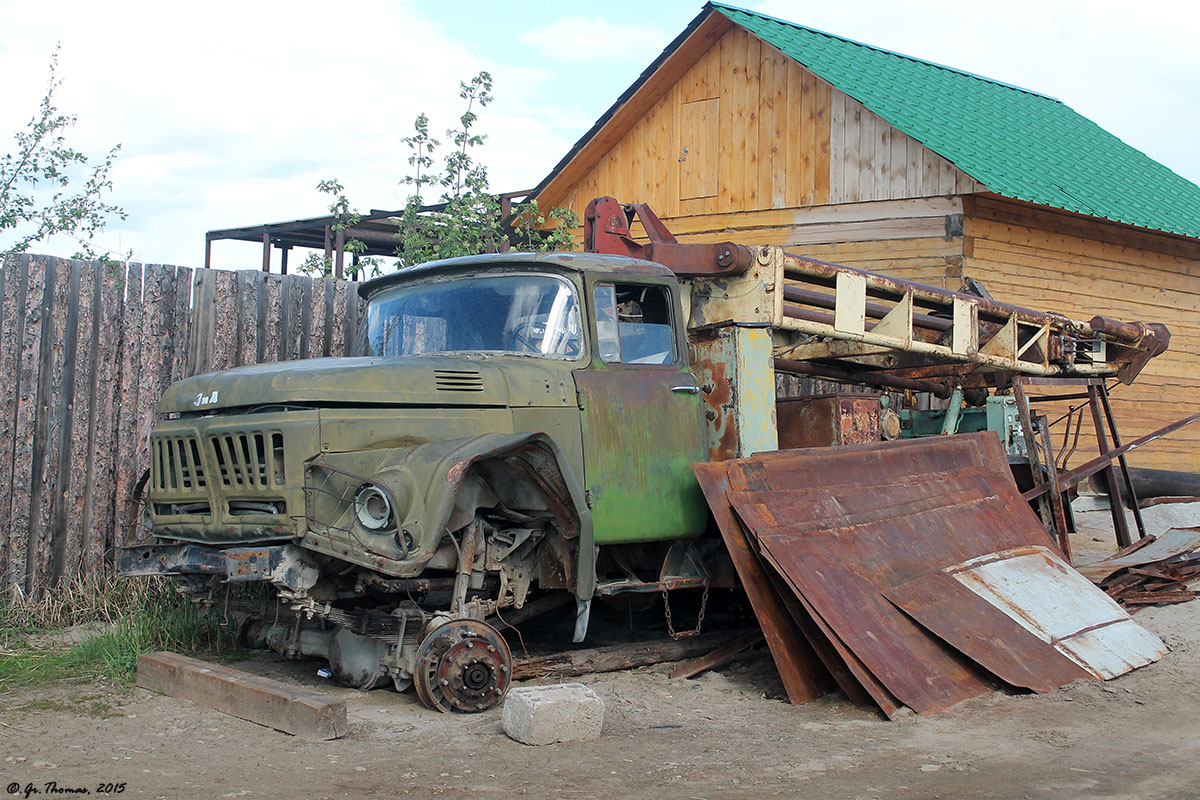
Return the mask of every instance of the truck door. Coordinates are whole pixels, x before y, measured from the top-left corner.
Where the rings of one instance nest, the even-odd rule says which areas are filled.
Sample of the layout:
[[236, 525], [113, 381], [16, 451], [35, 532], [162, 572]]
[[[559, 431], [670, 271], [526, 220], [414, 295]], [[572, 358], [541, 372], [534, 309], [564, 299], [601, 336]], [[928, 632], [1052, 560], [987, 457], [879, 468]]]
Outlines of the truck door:
[[590, 286], [592, 357], [590, 365], [574, 372], [581, 407], [586, 487], [590, 497], [596, 544], [610, 544], [680, 538], [702, 534], [706, 523], [705, 504], [689, 464], [705, 459], [704, 427], [698, 381], [685, 368], [686, 349], [675, 286], [646, 283], [598, 282]]

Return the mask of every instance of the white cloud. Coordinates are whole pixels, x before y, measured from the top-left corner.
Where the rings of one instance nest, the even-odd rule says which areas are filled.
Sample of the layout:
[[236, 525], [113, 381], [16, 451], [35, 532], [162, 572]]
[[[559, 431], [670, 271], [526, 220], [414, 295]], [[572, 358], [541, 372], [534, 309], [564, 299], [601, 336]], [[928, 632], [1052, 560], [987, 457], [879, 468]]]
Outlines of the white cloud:
[[548, 24], [525, 32], [519, 36], [520, 43], [535, 48], [553, 63], [568, 63], [607, 62], [632, 58], [642, 60], [647, 67], [680, 31], [666, 31], [652, 26], [615, 23], [605, 18], [572, 16], [558, 19]]
[[[623, 24], [560, 9], [549, 3], [477, 13], [466, 26], [461, 5], [365, 0], [335, 12], [324, 1], [240, 2], [213, 0], [201, 6], [132, 0], [73, 2], [66, 0], [0, 0], [0, 136], [22, 127], [33, 114], [45, 84], [47, 60], [56, 42], [62, 41], [59, 107], [80, 117], [68, 139], [96, 157], [121, 141], [113, 199], [129, 211], [128, 222], [113, 222], [100, 244], [152, 261], [199, 265], [206, 230], [321, 215], [329, 201], [314, 188], [320, 178], [340, 178], [359, 208], [398, 208], [404, 201], [407, 151], [401, 143], [417, 113], [425, 110], [439, 139], [462, 111], [457, 83], [486, 68], [495, 78], [495, 102], [482, 112], [478, 128], [489, 136], [478, 156], [489, 166], [494, 191], [528, 189], [537, 183], [699, 10], [701, 2], [653, 5], [637, 16], [622, 4], [606, 16], [640, 22]], [[937, 0], [835, 4], [773, 0], [758, 6], [768, 13], [842, 35], [955, 66], [1056, 96], [1190, 179], [1200, 181], [1200, 154], [1191, 146], [1192, 132], [1200, 127], [1200, 101], [1194, 91], [1200, 56], [1190, 42], [1200, 11], [1147, 0], [1135, 7], [1102, 0], [1090, 4], [1015, 0], [1003, 8]], [[217, 244], [218, 263], [258, 266], [260, 256], [254, 245]], [[525, 31], [513, 14], [547, 23]], [[51, 252], [71, 253], [77, 245], [54, 243]]]

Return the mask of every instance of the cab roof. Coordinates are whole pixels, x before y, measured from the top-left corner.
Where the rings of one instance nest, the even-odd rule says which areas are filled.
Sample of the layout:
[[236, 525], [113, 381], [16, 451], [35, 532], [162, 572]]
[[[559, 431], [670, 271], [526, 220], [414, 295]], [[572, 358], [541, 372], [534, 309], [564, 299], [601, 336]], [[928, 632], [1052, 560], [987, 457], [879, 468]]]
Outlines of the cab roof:
[[555, 272], [602, 273], [625, 279], [649, 278], [660, 279], [674, 276], [670, 269], [658, 263], [621, 256], [578, 252], [558, 252], [549, 254], [527, 253], [508, 253], [471, 256], [427, 262], [402, 269], [370, 280], [359, 285], [358, 292], [365, 299], [384, 289], [416, 279], [439, 275], [500, 271], [519, 268], [543, 270]]

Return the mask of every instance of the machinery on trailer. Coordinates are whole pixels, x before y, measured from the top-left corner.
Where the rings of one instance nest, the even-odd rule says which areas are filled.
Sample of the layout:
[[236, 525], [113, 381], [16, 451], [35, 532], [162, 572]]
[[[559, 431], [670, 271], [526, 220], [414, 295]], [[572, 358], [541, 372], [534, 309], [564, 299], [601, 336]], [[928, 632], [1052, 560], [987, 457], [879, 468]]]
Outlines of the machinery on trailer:
[[[151, 438], [138, 541], [120, 554], [123, 575], [171, 575], [195, 597], [218, 603], [229, 583], [262, 582], [276, 597], [245, 629], [249, 639], [283, 654], [325, 656], [337, 678], [355, 687], [412, 686], [424, 704], [445, 711], [482, 711], [502, 700], [513, 660], [499, 628], [573, 599], [576, 641], [584, 640], [593, 600], [624, 593], [703, 589], [718, 582], [723, 543], [708, 530], [709, 512], [690, 465], [779, 449], [775, 373], [787, 372], [966, 401], [973, 431], [996, 417], [1011, 443], [1020, 439], [1005, 399], [1014, 376], [1132, 377], [1168, 342], [1165, 327], [1095, 318], [1084, 322], [795, 256], [778, 247], [678, 244], [648, 209], [601, 198], [588, 206], [584, 253], [487, 255], [419, 265], [360, 285], [366, 304], [362, 357], [258, 365], [185, 379], [165, 392]], [[868, 427], [867, 437], [927, 433], [911, 414], [901, 421], [886, 407]]]

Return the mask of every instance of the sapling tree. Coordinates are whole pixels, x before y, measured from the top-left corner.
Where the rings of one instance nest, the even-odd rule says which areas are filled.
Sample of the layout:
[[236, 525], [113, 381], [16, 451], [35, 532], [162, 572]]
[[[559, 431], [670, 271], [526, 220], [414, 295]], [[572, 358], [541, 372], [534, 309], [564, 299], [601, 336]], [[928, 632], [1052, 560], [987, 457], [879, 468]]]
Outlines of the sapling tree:
[[0, 261], [7, 255], [26, 252], [35, 244], [59, 234], [72, 236], [80, 241], [82, 248], [76, 255], [80, 257], [95, 257], [90, 243], [110, 217], [126, 218], [123, 209], [105, 201], [104, 197], [112, 188], [110, 173], [120, 148], [119, 143], [95, 161], [68, 143], [66, 132], [76, 123], [76, 115], [61, 113], [55, 104], [55, 94], [62, 81], [57, 77], [58, 53], [57, 47], [51, 57], [47, 87], [38, 109], [25, 127], [14, 134], [14, 149], [0, 157]]
[[[436, 156], [443, 143], [431, 135], [429, 115], [422, 113], [415, 117], [412, 134], [401, 139], [410, 151], [407, 161], [411, 171], [400, 182], [411, 189], [403, 210], [393, 219], [397, 226], [396, 266], [400, 268], [435, 259], [463, 256], [498, 250], [507, 242], [523, 250], [542, 252], [573, 249], [576, 243], [570, 230], [580, 225], [577, 213], [557, 207], [543, 212], [534, 201], [517, 208], [506, 232], [501, 223], [501, 207], [498, 198], [490, 192], [487, 167], [475, 156], [486, 137], [476, 129], [480, 111], [493, 101], [491, 74], [484, 71], [460, 85], [460, 97], [466, 105], [456, 127], [447, 129], [445, 142], [450, 148], [439, 162]], [[351, 207], [339, 181], [322, 181], [318, 189], [334, 198], [329, 212], [339, 220], [333, 228], [349, 231], [346, 250], [353, 253], [365, 253], [367, 245], [352, 238], [352, 229], [362, 216]], [[331, 264], [323, 255], [312, 254], [300, 267], [310, 274], [331, 274]], [[370, 262], [370, 275], [380, 273], [379, 261]]]

